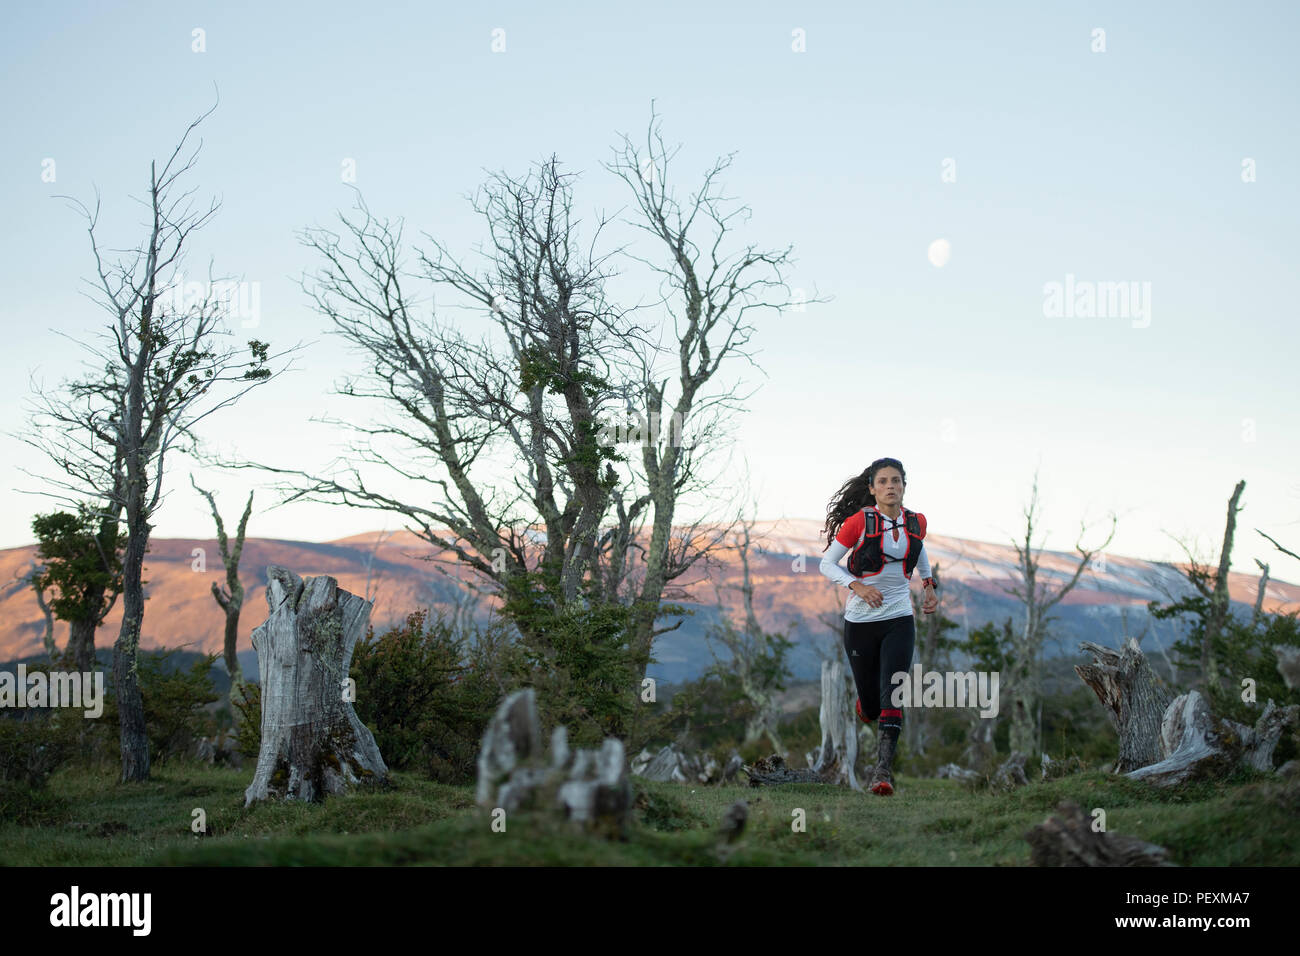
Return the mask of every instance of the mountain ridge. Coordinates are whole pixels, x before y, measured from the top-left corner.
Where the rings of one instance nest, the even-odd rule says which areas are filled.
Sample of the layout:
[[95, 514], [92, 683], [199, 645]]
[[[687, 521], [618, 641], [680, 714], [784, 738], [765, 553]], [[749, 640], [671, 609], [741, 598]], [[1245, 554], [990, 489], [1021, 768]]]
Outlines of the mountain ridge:
[[[265, 575], [268, 564], [284, 565], [302, 576], [333, 575], [346, 590], [366, 594], [368, 560], [370, 585], [377, 590], [372, 621], [378, 631], [420, 607], [448, 608], [465, 599], [473, 573], [408, 530], [393, 532], [368, 532], [323, 542], [249, 537], [245, 542], [240, 571], [246, 590], [238, 648], [251, 652], [250, 631], [266, 618]], [[821, 520], [776, 519], [755, 522], [750, 562], [757, 616], [766, 630], [786, 632], [797, 644], [790, 657], [797, 677], [809, 676], [819, 667], [819, 648], [834, 636], [824, 618], [842, 616], [843, 591], [819, 573]], [[218, 653], [223, 643], [224, 615], [211, 595], [211, 582], [225, 582], [216, 538], [155, 538], [146, 557], [147, 604], [141, 647], [180, 647]], [[1152, 629], [1154, 639], [1162, 648], [1181, 633], [1171, 622], [1150, 621], [1145, 604], [1189, 592], [1182, 565], [1107, 554], [1098, 566], [1083, 573], [1076, 588], [1058, 605], [1057, 639], [1080, 638], [1113, 645], [1129, 614]], [[1018, 603], [1001, 590], [1016, 580], [1014, 547], [935, 534], [927, 536], [927, 551], [939, 572], [943, 611], [964, 630], [1014, 615]], [[651, 675], [673, 681], [696, 675], [713, 661], [703, 636], [719, 617], [718, 596], [731, 613], [739, 609], [740, 566], [737, 552], [729, 546], [720, 550], [716, 569], [688, 580], [690, 599], [676, 599], [696, 611], [677, 629], [657, 639]], [[44, 623], [33, 592], [19, 579], [35, 559], [36, 545], [0, 550], [0, 662], [40, 654]], [[1039, 579], [1056, 583], [1072, 576], [1079, 562], [1070, 552], [1042, 551]], [[1270, 578], [1264, 600], [1265, 611], [1300, 610], [1300, 586]], [[1258, 581], [1253, 576], [1231, 571], [1228, 584], [1233, 603], [1248, 608], [1254, 605]], [[97, 634], [97, 647], [110, 646], [122, 619], [120, 598]], [[61, 648], [66, 642], [67, 624], [56, 621], [55, 638]]]

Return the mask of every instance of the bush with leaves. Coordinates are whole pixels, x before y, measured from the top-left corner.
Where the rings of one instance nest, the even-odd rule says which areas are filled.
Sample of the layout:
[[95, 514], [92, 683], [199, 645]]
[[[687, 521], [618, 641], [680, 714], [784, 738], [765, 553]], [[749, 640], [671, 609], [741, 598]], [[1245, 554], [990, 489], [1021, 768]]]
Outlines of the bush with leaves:
[[521, 655], [515, 659], [514, 686], [531, 686], [537, 688], [539, 716], [546, 731], [560, 723], [566, 725], [571, 746], [597, 747], [605, 737], [626, 738], [636, 715], [642, 673], [630, 645], [633, 607], [605, 602], [590, 581], [578, 599], [558, 604], [553, 597], [559, 590], [559, 583], [549, 571], [543, 570], [513, 577], [508, 583], [503, 611], [518, 626]]
[[[1270, 697], [1279, 706], [1300, 702], [1300, 691], [1287, 688], [1277, 666], [1276, 645], [1300, 646], [1300, 612], [1266, 613], [1249, 617], [1230, 612], [1210, 647], [1220, 679], [1219, 685], [1201, 687], [1214, 714], [1252, 726]], [[1198, 593], [1163, 607], [1151, 601], [1149, 611], [1157, 619], [1190, 617], [1191, 626], [1186, 636], [1173, 644], [1181, 666], [1199, 674], [1201, 648], [1212, 606], [1208, 599]], [[1295, 747], [1284, 740], [1274, 755], [1280, 760], [1294, 755]], [[1253, 700], [1244, 699], [1247, 686], [1253, 688]]]
[[[211, 735], [215, 730], [215, 719], [206, 707], [220, 699], [212, 681], [211, 670], [219, 656], [212, 654], [205, 655], [194, 661], [187, 671], [173, 665], [172, 657], [177, 652], [173, 649], [159, 652], [141, 653], [137, 663], [151, 762], [160, 764], [190, 754], [197, 738]], [[110, 688], [101, 724], [107, 728], [116, 728], [119, 722], [116, 694]], [[110, 752], [117, 755], [120, 744], [117, 733], [111, 733]]]
[[235, 745], [238, 752], [246, 757], [257, 758], [260, 752], [261, 694], [260, 684], [245, 681], [232, 690], [230, 701], [236, 715], [234, 734]]
[[85, 720], [82, 711], [47, 708], [26, 708], [14, 715], [0, 714], [0, 783], [14, 783], [35, 789], [43, 788], [52, 772], [75, 756], [78, 728]]
[[752, 714], [752, 705], [744, 695], [739, 679], [733, 672], [714, 666], [696, 679], [684, 682], [675, 688], [670, 701], [670, 708], [659, 723], [660, 742], [668, 738], [692, 752], [726, 753], [743, 740], [747, 724]]
[[81, 728], [87, 722], [80, 710], [25, 709], [17, 714], [0, 714], [0, 822], [12, 822], [22, 825], [38, 825], [56, 822], [66, 807], [66, 801], [45, 792], [50, 774], [76, 756]]
[[[396, 769], [423, 769], [431, 779], [460, 784], [474, 779], [480, 741], [500, 697], [486, 668], [493, 656], [469, 650], [469, 634], [459, 633], [442, 613], [430, 618], [426, 610], [410, 613], [404, 624], [376, 637], [373, 626], [355, 648], [350, 673], [357, 686], [356, 714], [371, 728], [387, 766]], [[477, 674], [470, 664], [476, 658], [486, 669]]]

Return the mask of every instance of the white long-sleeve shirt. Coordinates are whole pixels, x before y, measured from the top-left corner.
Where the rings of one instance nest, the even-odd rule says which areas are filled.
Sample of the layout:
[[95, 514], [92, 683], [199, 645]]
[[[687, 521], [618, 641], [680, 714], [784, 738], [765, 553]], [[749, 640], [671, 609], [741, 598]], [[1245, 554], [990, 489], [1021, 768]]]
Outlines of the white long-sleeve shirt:
[[[884, 529], [881, 539], [884, 553], [895, 560], [886, 561], [878, 573], [856, 577], [839, 563], [856, 545], [865, 523], [864, 513], [860, 510], [844, 521], [820, 563], [820, 572], [841, 586], [847, 587], [856, 580], [877, 588], [884, 595], [880, 608], [873, 608], [855, 594], [850, 593], [845, 608], [845, 620], [856, 622], [888, 620], [913, 614], [909, 593], [909, 581], [904, 575], [902, 558], [906, 556], [909, 540], [903, 525], [901, 512], [896, 520], [876, 510]], [[916, 568], [923, 579], [931, 576], [931, 570], [927, 552], [923, 541]]]

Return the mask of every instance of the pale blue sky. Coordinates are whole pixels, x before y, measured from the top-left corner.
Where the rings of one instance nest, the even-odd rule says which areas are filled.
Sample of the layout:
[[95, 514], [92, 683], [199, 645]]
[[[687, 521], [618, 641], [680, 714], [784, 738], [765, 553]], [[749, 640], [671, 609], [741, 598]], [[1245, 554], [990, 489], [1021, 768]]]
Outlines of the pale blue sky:
[[[725, 189], [754, 209], [743, 239], [796, 250], [791, 285], [835, 297], [798, 315], [761, 315], [754, 345], [765, 377], [736, 429], [766, 517], [819, 517], [835, 487], [881, 454], [901, 458], [909, 470], [908, 500], [942, 533], [1004, 542], [1015, 529], [1037, 465], [1049, 546], [1069, 548], [1080, 519], [1121, 513], [1113, 554], [1178, 558], [1170, 533], [1215, 549], [1235, 480], [1248, 480], [1236, 570], [1254, 572], [1253, 556], [1272, 559], [1275, 577], [1300, 581], [1300, 569], [1253, 533], [1258, 526], [1300, 550], [1300, 455], [1296, 452], [1297, 254], [1300, 72], [1291, 48], [1300, 18], [1294, 3], [662, 3], [614, 9], [610, 4], [288, 4], [172, 3], [28, 5], [8, 12], [0, 43], [3, 137], [0, 164], [3, 431], [16, 431], [31, 369], [53, 384], [77, 366], [59, 330], [84, 337], [105, 321], [78, 289], [92, 268], [82, 220], [53, 194], [104, 195], [103, 230], [120, 244], [134, 242], [148, 166], [221, 91], [190, 185], [225, 202], [190, 259], [261, 284], [261, 336], [277, 347], [314, 340], [295, 371], [208, 422], [211, 443], [272, 464], [318, 467], [331, 457], [311, 450], [329, 431], [295, 424], [316, 406], [346, 415], [348, 405], [325, 395], [338, 375], [358, 369], [310, 309], [294, 279], [314, 261], [294, 235], [352, 203], [339, 171], [347, 157], [373, 211], [406, 218], [410, 238], [426, 229], [466, 256], [485, 235], [465, 200], [492, 168], [519, 174], [553, 152], [578, 173], [578, 211], [614, 211], [630, 202], [625, 186], [599, 167], [625, 132], [643, 139], [654, 97], [680, 190], [689, 191], [716, 156], [736, 151]], [[1075, 281], [1151, 283], [1149, 326], [1121, 317], [1045, 317], [1043, 285]], [[383, 526], [383, 516], [304, 504], [253, 518], [249, 534], [322, 540]], [[21, 443], [2, 437], [0, 547], [30, 543], [30, 515], [49, 504], [13, 462], [42, 467]], [[179, 466], [156, 535], [210, 536], [210, 521]], [[203, 475], [234, 513], [254, 475]], [[926, 250], [936, 238], [951, 242], [951, 260], [936, 269]], [[806, 31], [806, 53], [791, 51], [793, 29]], [[192, 52], [192, 29], [205, 30], [206, 52]], [[956, 160], [956, 182], [941, 181], [944, 159]], [[1244, 158], [1255, 160], [1256, 182], [1241, 181]], [[43, 160], [55, 160], [56, 182], [41, 181]], [[1092, 52], [1094, 28], [1105, 29], [1105, 52]], [[506, 51], [491, 52], [495, 28], [505, 30]]]

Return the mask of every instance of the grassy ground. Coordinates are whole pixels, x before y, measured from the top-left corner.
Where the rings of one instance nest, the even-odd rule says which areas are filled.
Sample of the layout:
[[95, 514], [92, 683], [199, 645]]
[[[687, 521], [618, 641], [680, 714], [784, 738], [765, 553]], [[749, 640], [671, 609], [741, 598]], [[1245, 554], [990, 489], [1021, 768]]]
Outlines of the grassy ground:
[[[438, 785], [412, 775], [396, 774], [392, 790], [354, 794], [318, 805], [293, 804], [241, 806], [251, 772], [174, 763], [157, 770], [148, 784], [119, 785], [114, 769], [65, 769], [56, 773], [23, 824], [0, 823], [0, 863], [15, 865], [718, 865], [1028, 865], [1029, 851], [1023, 832], [1044, 820], [1061, 798], [1106, 811], [1106, 827], [1168, 847], [1179, 865], [1300, 865], [1300, 786], [1247, 775], [1225, 786], [1197, 785], [1170, 792], [1095, 772], [1028, 786], [1008, 795], [972, 794], [951, 781], [899, 777], [897, 794], [889, 799], [815, 784], [753, 789], [742, 786], [716, 788], [650, 783], [634, 778], [638, 806], [627, 842], [609, 842], [572, 831], [564, 824], [514, 813], [502, 833], [492, 831], [490, 816], [474, 807], [472, 787]], [[721, 852], [714, 831], [729, 805], [743, 797], [751, 810], [744, 837]], [[206, 813], [207, 834], [199, 837], [190, 830], [196, 808]], [[796, 809], [804, 810], [805, 832], [792, 829]]]

